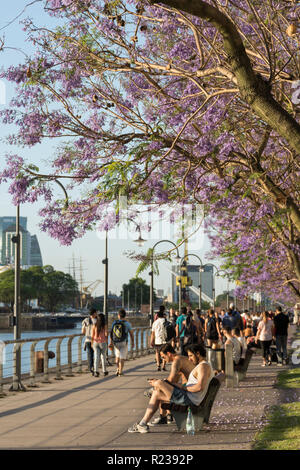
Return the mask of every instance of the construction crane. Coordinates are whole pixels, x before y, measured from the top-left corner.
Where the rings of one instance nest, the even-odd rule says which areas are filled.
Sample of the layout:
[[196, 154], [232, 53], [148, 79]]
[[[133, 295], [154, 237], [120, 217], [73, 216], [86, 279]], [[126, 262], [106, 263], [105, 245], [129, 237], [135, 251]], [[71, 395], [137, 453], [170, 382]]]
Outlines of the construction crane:
[[85, 299], [86, 301], [85, 309], [86, 309], [91, 299], [92, 294], [101, 282], [102, 283], [104, 282], [101, 280], [96, 280], [87, 286], [82, 288], [81, 297], [81, 305]]

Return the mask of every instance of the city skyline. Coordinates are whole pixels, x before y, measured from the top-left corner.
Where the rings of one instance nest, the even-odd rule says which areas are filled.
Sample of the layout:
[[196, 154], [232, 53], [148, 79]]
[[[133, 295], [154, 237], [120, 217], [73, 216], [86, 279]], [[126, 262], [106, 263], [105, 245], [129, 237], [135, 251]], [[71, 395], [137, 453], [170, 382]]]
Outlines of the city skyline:
[[[27, 229], [27, 217], [20, 217], [19, 221], [20, 227], [20, 263], [21, 267], [38, 266], [42, 266], [43, 264], [39, 243], [36, 235], [32, 235]], [[0, 264], [5, 265], [9, 265], [14, 264], [15, 249], [15, 245], [12, 240], [16, 232], [16, 217], [2, 216], [0, 219]]]

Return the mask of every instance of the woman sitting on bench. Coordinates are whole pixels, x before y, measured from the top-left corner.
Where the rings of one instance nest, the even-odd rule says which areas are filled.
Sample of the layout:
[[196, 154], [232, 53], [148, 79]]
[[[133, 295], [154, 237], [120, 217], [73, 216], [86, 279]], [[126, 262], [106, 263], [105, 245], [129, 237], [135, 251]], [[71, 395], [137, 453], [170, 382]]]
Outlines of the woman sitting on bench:
[[149, 432], [149, 428], [148, 423], [158, 409], [162, 402], [174, 403], [180, 405], [190, 405], [199, 406], [204, 398], [206, 394], [210, 381], [214, 377], [214, 373], [210, 365], [206, 360], [206, 349], [200, 344], [195, 344], [186, 346], [188, 357], [195, 366], [189, 376], [187, 384], [183, 385], [174, 385], [164, 380], [152, 379], [148, 379], [151, 386], [155, 388], [150, 400], [144, 416], [140, 422], [133, 425], [127, 432], [133, 433], [136, 432], [145, 433]]

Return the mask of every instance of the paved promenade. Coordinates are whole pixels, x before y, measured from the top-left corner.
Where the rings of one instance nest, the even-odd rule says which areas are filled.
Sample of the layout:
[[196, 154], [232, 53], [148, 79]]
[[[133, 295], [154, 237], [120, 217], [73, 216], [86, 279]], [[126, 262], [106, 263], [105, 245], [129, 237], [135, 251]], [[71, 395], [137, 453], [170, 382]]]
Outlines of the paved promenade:
[[199, 434], [192, 436], [177, 432], [175, 426], [171, 425], [151, 428], [151, 432], [147, 434], [128, 434], [127, 428], [142, 417], [148, 401], [142, 394], [147, 387], [146, 377], [166, 377], [166, 372], [157, 373], [153, 354], [127, 362], [125, 376], [119, 377], [114, 376], [115, 366], [109, 368], [110, 374], [106, 377], [93, 378], [89, 373], [67, 377], [60, 381], [53, 380], [47, 384], [40, 383], [38, 388], [29, 389], [25, 392], [11, 393], [0, 400], [0, 449], [68, 449], [137, 450], [141, 449], [160, 450], [249, 450], [255, 433], [266, 423], [265, 413], [266, 407], [286, 400], [274, 385], [278, 372], [286, 368], [275, 366], [261, 368], [260, 352], [252, 358], [246, 379], [237, 388], [229, 389], [222, 385], [212, 410], [211, 421]]

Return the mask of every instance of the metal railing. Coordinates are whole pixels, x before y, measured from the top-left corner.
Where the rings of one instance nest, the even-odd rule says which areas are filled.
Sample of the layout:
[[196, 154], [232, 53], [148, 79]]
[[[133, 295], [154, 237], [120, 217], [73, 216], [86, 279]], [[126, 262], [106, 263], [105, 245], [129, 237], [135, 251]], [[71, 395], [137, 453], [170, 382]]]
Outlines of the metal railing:
[[[17, 372], [17, 360], [18, 352], [20, 351], [22, 368], [22, 379], [26, 379], [26, 386], [35, 388], [37, 376], [44, 383], [48, 383], [50, 372], [54, 374], [56, 380], [61, 380], [63, 372], [65, 376], [73, 376], [74, 372], [79, 373], [83, 373], [83, 341], [86, 337], [81, 334], [68, 335], [1, 341], [0, 344], [0, 396], [5, 395], [4, 390], [4, 384], [12, 382], [10, 390], [18, 390], [19, 378]], [[129, 339], [128, 352], [128, 359], [134, 359], [150, 353], [154, 350], [150, 345], [151, 328], [147, 327], [138, 327], [132, 329], [134, 336], [134, 347]], [[56, 363], [53, 367], [49, 368], [49, 349], [53, 341], [56, 341], [55, 350], [55, 355]], [[36, 364], [37, 354], [42, 352], [43, 359], [43, 372], [38, 374]], [[23, 350], [25, 345], [28, 345], [27, 352], [27, 365], [24, 371], [24, 365], [22, 361], [24, 358]], [[12, 369], [12, 374], [4, 377], [5, 364], [8, 364], [7, 370]], [[36, 351], [37, 344], [44, 341], [43, 351]], [[6, 354], [6, 347], [13, 344], [13, 349], [10, 354]], [[64, 362], [62, 355], [62, 347], [63, 341], [65, 343], [64, 358]], [[114, 358], [114, 352], [109, 351], [109, 358]], [[74, 343], [77, 338], [77, 348]]]

